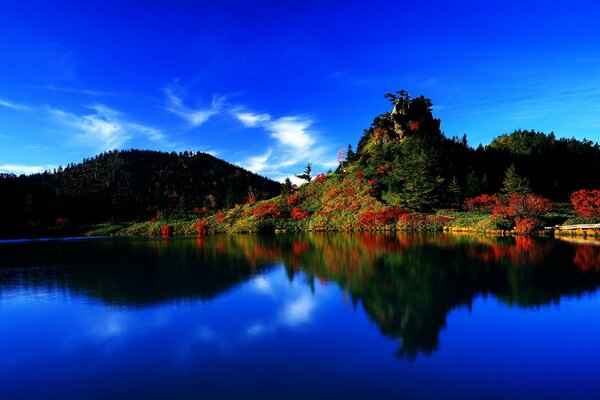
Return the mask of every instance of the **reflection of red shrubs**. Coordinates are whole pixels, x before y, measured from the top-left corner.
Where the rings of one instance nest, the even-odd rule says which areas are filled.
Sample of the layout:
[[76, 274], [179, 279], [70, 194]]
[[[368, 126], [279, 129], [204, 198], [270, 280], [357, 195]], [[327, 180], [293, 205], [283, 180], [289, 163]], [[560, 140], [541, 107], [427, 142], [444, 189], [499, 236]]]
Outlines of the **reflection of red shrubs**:
[[495, 205], [498, 203], [498, 196], [494, 194], [494, 195], [483, 194], [473, 198], [465, 199], [464, 206], [467, 211], [476, 212], [485, 212], [492, 213]]
[[307, 218], [310, 216], [310, 212], [297, 207], [293, 208], [290, 214], [293, 220], [302, 220]]
[[260, 218], [268, 218], [270, 217], [275, 218], [279, 218], [282, 213], [279, 205], [272, 203], [264, 203], [261, 204], [253, 210], [252, 214]]
[[68, 224], [68, 219], [63, 217], [59, 217], [55, 219], [55, 224], [59, 226], [63, 226]]
[[310, 248], [310, 244], [306, 241], [297, 241], [292, 244], [292, 251], [294, 255], [299, 255], [305, 252]]
[[584, 272], [593, 271], [597, 272], [600, 271], [600, 246], [586, 245], [581, 245], [577, 247], [576, 253], [574, 259], [574, 263], [580, 270]]
[[166, 225], [162, 227], [161, 232], [163, 237], [169, 237], [173, 236], [174, 229], [173, 226]]
[[573, 193], [570, 199], [576, 211], [577, 215], [585, 218], [589, 218], [600, 219], [600, 190], [580, 190]]

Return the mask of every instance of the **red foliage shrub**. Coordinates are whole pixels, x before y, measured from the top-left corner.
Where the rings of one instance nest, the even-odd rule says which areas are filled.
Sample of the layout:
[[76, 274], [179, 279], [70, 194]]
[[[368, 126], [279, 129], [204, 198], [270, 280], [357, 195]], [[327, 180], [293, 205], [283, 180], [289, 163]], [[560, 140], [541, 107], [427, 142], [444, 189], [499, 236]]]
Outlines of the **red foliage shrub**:
[[209, 223], [207, 219], [201, 219], [199, 220], [198, 220], [196, 228], [198, 234], [206, 234], [208, 231], [208, 227]]
[[355, 174], [356, 178], [360, 180], [364, 178], [364, 171], [360, 170], [358, 171], [356, 171]]
[[250, 195], [252, 196], [248, 196], [246, 200], [246, 204], [255, 204], [257, 201], [254, 195]]
[[418, 130], [420, 127], [420, 122], [416, 121], [410, 121], [409, 124], [409, 130], [414, 131]]
[[578, 216], [588, 218], [600, 219], [600, 190], [580, 190], [573, 193], [570, 199], [573, 205]]
[[367, 180], [367, 185], [370, 186], [374, 186], [378, 183], [377, 179], [372, 179], [368, 181]]
[[347, 188], [346, 188], [344, 192], [346, 196], [355, 196], [356, 194], [355, 188], [349, 187]]
[[495, 193], [494, 195], [482, 194], [482, 195], [467, 199], [464, 200], [464, 206], [466, 210], [471, 211], [475, 211], [492, 213], [495, 207], [498, 202], [498, 197]]
[[378, 174], [384, 174], [390, 169], [390, 165], [386, 163], [378, 167], [376, 170]]
[[520, 217], [522, 216], [515, 216], [515, 230], [517, 234], [522, 235], [528, 235], [542, 228], [542, 225], [540, 220], [534, 217], [528, 216]]
[[498, 201], [494, 206], [492, 212], [492, 218], [518, 217], [535, 217], [543, 215], [552, 209], [552, 205], [551, 201], [543, 197], [533, 194], [512, 194], [506, 203]]
[[492, 212], [492, 217], [493, 219], [504, 218], [509, 216], [508, 204], [507, 204], [503, 202], [499, 202], [494, 205]]
[[313, 182], [321, 183], [325, 181], [326, 177], [325, 174], [321, 173], [314, 177]]
[[551, 201], [543, 197], [533, 194], [514, 194], [510, 196], [508, 203], [508, 215], [513, 216], [526, 216], [530, 217], [539, 216], [544, 214], [551, 210], [552, 206]]
[[282, 213], [281, 209], [278, 204], [270, 203], [261, 204], [253, 210], [252, 214], [260, 218], [268, 218], [270, 217], [275, 218], [279, 218]]
[[330, 199], [334, 197], [338, 194], [338, 189], [334, 188], [333, 188], [326, 193], [326, 197]]
[[173, 236], [174, 229], [173, 226], [166, 225], [162, 227], [161, 232], [163, 237], [169, 237]]
[[294, 207], [290, 214], [293, 220], [302, 220], [307, 218], [310, 216], [310, 212], [297, 207], [295, 209]]
[[225, 213], [221, 212], [217, 214], [216, 217], [218, 223], [223, 223], [225, 218]]
[[299, 196], [298, 194], [294, 194], [290, 196], [289, 196], [286, 202], [288, 206], [294, 205], [298, 200]]
[[401, 209], [397, 207], [391, 207], [380, 210], [374, 211], [368, 210], [359, 215], [359, 221], [361, 228], [373, 228], [378, 226], [391, 224], [395, 223], [401, 213]]

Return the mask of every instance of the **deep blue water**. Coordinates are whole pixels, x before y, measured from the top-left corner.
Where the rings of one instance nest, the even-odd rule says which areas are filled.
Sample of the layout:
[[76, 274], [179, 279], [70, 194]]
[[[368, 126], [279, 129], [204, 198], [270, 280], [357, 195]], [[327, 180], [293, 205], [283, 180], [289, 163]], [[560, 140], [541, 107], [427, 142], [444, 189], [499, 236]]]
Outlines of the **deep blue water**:
[[593, 243], [569, 243], [551, 239], [494, 238], [436, 235], [311, 235], [271, 236], [248, 235], [166, 240], [111, 239], [0, 243], [0, 399], [233, 398], [281, 399], [286, 398], [473, 398], [597, 398], [600, 391], [596, 360], [600, 359], [600, 246]]

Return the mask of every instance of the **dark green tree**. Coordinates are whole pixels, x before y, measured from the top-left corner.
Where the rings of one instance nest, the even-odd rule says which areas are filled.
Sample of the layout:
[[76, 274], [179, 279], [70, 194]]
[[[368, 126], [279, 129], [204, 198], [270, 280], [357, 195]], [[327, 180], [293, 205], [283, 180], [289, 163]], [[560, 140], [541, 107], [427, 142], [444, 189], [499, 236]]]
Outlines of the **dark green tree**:
[[347, 148], [346, 155], [346, 162], [349, 163], [353, 162], [357, 160], [357, 156], [353, 149], [352, 145], [350, 143]]
[[506, 170], [501, 191], [502, 195], [521, 194], [526, 194], [531, 192], [528, 179], [520, 177], [517, 173], [514, 164], [511, 164], [509, 168]]
[[402, 145], [403, 158], [396, 158], [392, 179], [396, 181], [395, 185], [398, 187], [398, 205], [407, 210], [412, 211], [429, 211], [439, 206], [440, 194], [444, 180], [442, 177], [435, 173], [434, 165], [435, 161], [430, 153], [426, 151], [413, 140], [409, 140]]
[[285, 180], [282, 187], [282, 194], [287, 194], [291, 193], [292, 189], [292, 183], [289, 177], [285, 179]]
[[295, 176], [308, 182], [309, 182], [312, 180], [311, 171], [312, 173], [312, 168], [310, 163], [308, 163], [303, 174], [299, 174]]
[[468, 173], [466, 177], [466, 195], [469, 197], [474, 197], [482, 193], [482, 184], [479, 178], [473, 169], [471, 168]]
[[453, 177], [449, 184], [447, 189], [449, 206], [454, 208], [458, 208], [462, 203], [463, 198], [463, 194], [461, 186], [457, 177], [453, 175]]

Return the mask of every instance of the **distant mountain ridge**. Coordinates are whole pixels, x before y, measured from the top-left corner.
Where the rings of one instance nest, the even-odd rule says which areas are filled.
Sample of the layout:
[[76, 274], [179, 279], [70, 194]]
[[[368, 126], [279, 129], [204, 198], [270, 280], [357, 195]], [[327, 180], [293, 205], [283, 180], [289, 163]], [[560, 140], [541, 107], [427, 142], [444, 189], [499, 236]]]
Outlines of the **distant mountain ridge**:
[[113, 221], [148, 220], [160, 213], [182, 213], [198, 208], [217, 209], [245, 202], [250, 191], [257, 199], [269, 198], [281, 193], [281, 184], [205, 153], [199, 152], [170, 153], [145, 150], [135, 150], [119, 151], [115, 150], [101, 154], [91, 159], [56, 170], [27, 176], [0, 174], [0, 215], [2, 219], [0, 235], [25, 234], [40, 227], [70, 223], [93, 223]]

